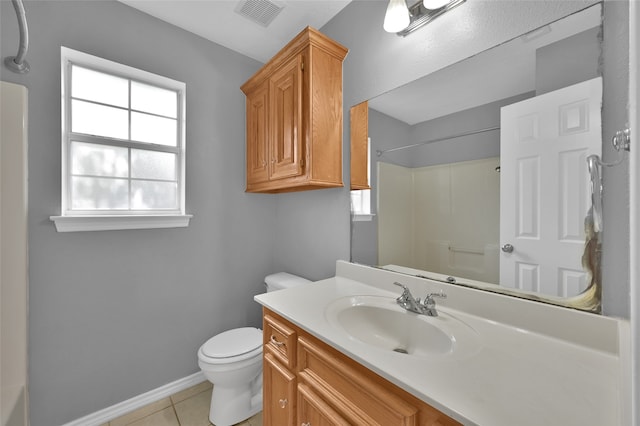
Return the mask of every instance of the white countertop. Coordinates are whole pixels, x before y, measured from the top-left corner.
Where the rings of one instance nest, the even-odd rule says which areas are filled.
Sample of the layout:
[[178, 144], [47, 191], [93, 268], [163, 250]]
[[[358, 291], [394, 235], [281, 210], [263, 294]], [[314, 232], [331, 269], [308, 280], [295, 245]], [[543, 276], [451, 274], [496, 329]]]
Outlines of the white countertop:
[[[418, 357], [376, 348], [354, 339], [328, 322], [325, 312], [328, 305], [340, 298], [365, 295], [395, 298], [401, 292], [388, 290], [377, 284], [371, 285], [341, 276], [298, 287], [256, 296], [255, 300], [383, 377], [465, 425], [501, 426], [580, 425], [622, 425], [621, 400], [621, 363], [619, 354], [608, 346], [587, 346], [519, 326], [514, 326], [454, 309], [455, 303], [440, 303], [438, 308], [443, 316], [456, 316], [474, 329], [479, 337], [480, 346], [477, 350], [457, 356], [436, 354], [425, 357]], [[536, 317], [526, 309], [514, 308], [512, 315]], [[610, 334], [612, 319], [601, 317], [606, 329]], [[465, 290], [446, 288], [459, 299]], [[412, 279], [400, 275], [401, 279], [413, 284]], [[561, 315], [573, 315], [565, 310]], [[385, 280], [392, 276], [385, 272]], [[556, 329], [564, 326], [556, 323]], [[576, 329], [576, 334], [585, 332]], [[437, 284], [439, 288], [447, 285]]]

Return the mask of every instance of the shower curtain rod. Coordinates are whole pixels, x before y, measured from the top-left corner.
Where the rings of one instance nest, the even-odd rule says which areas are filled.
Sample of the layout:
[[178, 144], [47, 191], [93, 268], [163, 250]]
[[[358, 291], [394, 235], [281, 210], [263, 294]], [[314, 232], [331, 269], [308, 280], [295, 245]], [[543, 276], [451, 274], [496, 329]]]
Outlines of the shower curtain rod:
[[379, 157], [386, 153], [420, 146], [432, 143], [460, 137], [472, 135], [500, 129], [500, 126], [496, 126], [494, 127], [486, 128], [478, 130], [461, 133], [445, 137], [438, 138], [423, 142], [410, 145], [403, 146], [384, 150], [376, 150], [377, 157]]

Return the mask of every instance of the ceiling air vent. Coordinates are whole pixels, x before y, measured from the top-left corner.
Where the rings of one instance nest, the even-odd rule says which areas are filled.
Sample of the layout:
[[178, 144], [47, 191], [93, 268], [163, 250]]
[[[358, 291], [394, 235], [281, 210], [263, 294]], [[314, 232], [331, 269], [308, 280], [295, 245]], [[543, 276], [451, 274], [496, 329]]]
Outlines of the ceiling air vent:
[[280, 4], [267, 0], [246, 0], [239, 3], [235, 10], [236, 13], [254, 22], [266, 27], [274, 20], [284, 7], [284, 4]]

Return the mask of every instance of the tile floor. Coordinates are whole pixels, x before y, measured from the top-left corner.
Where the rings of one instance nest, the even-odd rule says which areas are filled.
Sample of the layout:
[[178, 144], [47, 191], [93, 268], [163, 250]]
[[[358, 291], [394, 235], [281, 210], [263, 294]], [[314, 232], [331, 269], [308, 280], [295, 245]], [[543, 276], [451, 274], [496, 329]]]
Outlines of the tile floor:
[[[210, 382], [206, 381], [182, 391], [113, 420], [101, 426], [212, 426], [208, 418], [212, 387]], [[256, 416], [238, 424], [238, 426], [262, 426], [262, 414], [258, 412]]]

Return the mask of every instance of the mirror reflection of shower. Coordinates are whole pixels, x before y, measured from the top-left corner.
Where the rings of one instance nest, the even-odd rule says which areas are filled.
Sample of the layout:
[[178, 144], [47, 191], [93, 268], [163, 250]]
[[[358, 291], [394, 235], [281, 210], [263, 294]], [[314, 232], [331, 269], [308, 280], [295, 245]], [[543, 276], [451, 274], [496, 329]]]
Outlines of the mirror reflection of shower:
[[12, 0], [13, 5], [17, 15], [20, 38], [18, 50], [16, 56], [8, 56], [4, 58], [4, 63], [7, 68], [15, 73], [24, 74], [28, 73], [30, 69], [30, 65], [25, 58], [27, 53], [29, 42], [27, 21], [24, 6], [21, 0]]
[[484, 159], [419, 167], [407, 167], [382, 161], [378, 162], [378, 199], [379, 261], [381, 265], [394, 264], [471, 280], [497, 284], [499, 280], [499, 244], [500, 176], [497, 170], [501, 161], [498, 156]]

